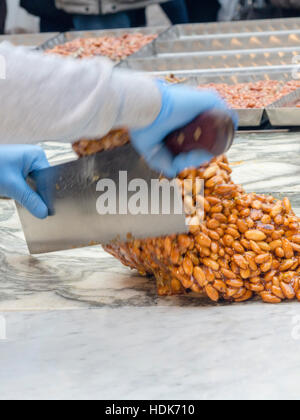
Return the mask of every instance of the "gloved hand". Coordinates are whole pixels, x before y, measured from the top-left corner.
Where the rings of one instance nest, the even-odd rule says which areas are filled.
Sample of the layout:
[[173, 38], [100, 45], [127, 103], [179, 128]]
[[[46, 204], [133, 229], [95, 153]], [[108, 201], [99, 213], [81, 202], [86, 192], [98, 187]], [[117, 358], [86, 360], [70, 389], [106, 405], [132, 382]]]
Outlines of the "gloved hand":
[[199, 150], [181, 154], [175, 157], [170, 152], [162, 143], [163, 139], [169, 134], [175, 130], [184, 126], [193, 120], [200, 114], [213, 108], [227, 110], [230, 115], [233, 119], [235, 126], [237, 126], [237, 117], [235, 113], [227, 107], [224, 101], [213, 91], [193, 89], [182, 85], [167, 85], [161, 81], [157, 81], [158, 85], [162, 95], [162, 107], [159, 115], [153, 123], [145, 128], [136, 130], [131, 130], [131, 137], [132, 143], [136, 149], [145, 159], [151, 168], [163, 173], [170, 178], [175, 176], [183, 170], [190, 167], [197, 167], [204, 163], [212, 159], [212, 154], [205, 150]]
[[29, 173], [35, 170], [42, 169], [49, 166], [48, 161], [44, 152], [40, 147], [28, 145], [5, 145], [0, 147], [0, 166], [1, 170], [0, 181], [0, 195], [6, 197], [15, 199], [17, 201], [35, 216], [41, 219], [48, 217], [48, 209], [40, 196], [29, 187], [25, 180]]

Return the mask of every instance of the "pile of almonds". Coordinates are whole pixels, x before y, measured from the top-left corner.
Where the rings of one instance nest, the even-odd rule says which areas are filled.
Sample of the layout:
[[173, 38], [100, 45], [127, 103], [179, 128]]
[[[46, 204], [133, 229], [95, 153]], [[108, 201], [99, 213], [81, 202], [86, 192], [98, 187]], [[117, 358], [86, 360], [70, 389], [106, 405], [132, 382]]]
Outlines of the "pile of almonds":
[[209, 164], [197, 169], [187, 169], [179, 175], [180, 180], [201, 178], [205, 180], [205, 197], [204, 201], [205, 217], [204, 223], [192, 223], [189, 234], [172, 235], [167, 237], [142, 240], [135, 240], [125, 243], [115, 243], [104, 248], [126, 265], [138, 270], [141, 275], [155, 275], [159, 295], [173, 295], [193, 292], [200, 295], [205, 295], [215, 302], [222, 300], [240, 302], [248, 300], [257, 295], [265, 302], [278, 303], [287, 299], [300, 299], [300, 220], [292, 211], [289, 199], [277, 200], [271, 196], [245, 193], [241, 187], [233, 183], [230, 176], [231, 172], [226, 156], [213, 159]]
[[269, 105], [292, 92], [300, 88], [300, 81], [298, 80], [283, 81], [273, 80], [261, 80], [261, 81], [245, 83], [237, 83], [233, 85], [222, 83], [212, 83], [199, 85], [199, 88], [210, 89], [216, 90], [227, 102], [232, 107], [237, 109], [252, 108], [263, 108]]
[[52, 49], [45, 52], [66, 56], [70, 56], [74, 58], [84, 58], [100, 56], [105, 56], [115, 61], [119, 61], [138, 51], [140, 49], [157, 38], [157, 34], [144, 35], [140, 33], [127, 33], [120, 36], [106, 36], [90, 38], [79, 38], [69, 42], [56, 46]]

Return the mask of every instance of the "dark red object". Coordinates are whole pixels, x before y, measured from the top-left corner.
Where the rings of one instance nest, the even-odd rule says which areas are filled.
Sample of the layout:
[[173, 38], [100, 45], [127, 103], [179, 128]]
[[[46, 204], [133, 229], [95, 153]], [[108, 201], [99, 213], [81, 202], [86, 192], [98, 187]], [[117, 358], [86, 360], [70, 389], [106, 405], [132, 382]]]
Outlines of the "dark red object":
[[221, 155], [227, 152], [230, 148], [233, 142], [235, 130], [233, 122], [230, 116], [225, 111], [217, 110], [212, 110], [204, 113], [195, 118], [191, 123], [167, 136], [165, 142], [169, 150], [175, 155], [185, 152], [189, 152], [193, 150], [204, 149], [210, 152], [215, 156]]

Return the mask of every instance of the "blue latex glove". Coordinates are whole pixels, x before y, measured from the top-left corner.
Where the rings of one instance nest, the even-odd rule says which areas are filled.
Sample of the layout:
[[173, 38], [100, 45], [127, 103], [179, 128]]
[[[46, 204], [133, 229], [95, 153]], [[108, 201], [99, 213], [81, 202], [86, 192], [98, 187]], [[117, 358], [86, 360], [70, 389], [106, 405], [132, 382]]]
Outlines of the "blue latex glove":
[[45, 204], [39, 195], [31, 189], [25, 181], [29, 173], [35, 170], [42, 169], [49, 166], [45, 153], [40, 147], [28, 145], [5, 145], [0, 147], [0, 166], [1, 170], [0, 181], [0, 195], [6, 197], [15, 199], [17, 201], [35, 216], [41, 219], [48, 217], [48, 210]]
[[175, 157], [170, 152], [162, 143], [163, 139], [169, 134], [175, 130], [180, 128], [192, 121], [200, 114], [211, 109], [217, 109], [228, 110], [229, 114], [232, 118], [236, 127], [238, 122], [236, 114], [226, 106], [225, 102], [213, 91], [193, 89], [182, 85], [168, 85], [158, 80], [158, 85], [162, 95], [162, 107], [159, 115], [155, 121], [149, 126], [145, 128], [131, 131], [131, 136], [132, 142], [137, 151], [145, 158], [151, 168], [163, 173], [170, 178], [174, 177], [184, 169], [192, 167], [198, 167], [202, 164], [212, 159], [212, 154], [205, 150], [199, 150], [181, 154]]

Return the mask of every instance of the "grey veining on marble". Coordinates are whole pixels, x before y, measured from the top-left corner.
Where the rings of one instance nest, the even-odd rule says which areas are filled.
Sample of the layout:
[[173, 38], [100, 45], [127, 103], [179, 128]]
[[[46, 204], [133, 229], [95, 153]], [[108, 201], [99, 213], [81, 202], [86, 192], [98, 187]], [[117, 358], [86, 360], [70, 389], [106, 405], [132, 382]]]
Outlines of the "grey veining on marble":
[[[177, 298], [157, 298], [154, 281], [148, 278], [144, 278], [124, 267], [112, 257], [106, 254], [99, 246], [39, 256], [29, 256], [19, 221], [16, 213], [14, 203], [8, 200], [0, 200], [0, 310], [74, 309], [79, 308], [134, 306], [213, 305], [204, 300], [187, 297]], [[300, 133], [282, 133], [278, 134], [240, 134], [229, 154], [230, 161], [233, 165], [233, 179], [245, 186], [246, 191], [269, 192], [276, 196], [289, 196], [296, 211], [300, 214]], [[76, 158], [69, 145], [49, 143], [43, 145], [52, 164]]]

